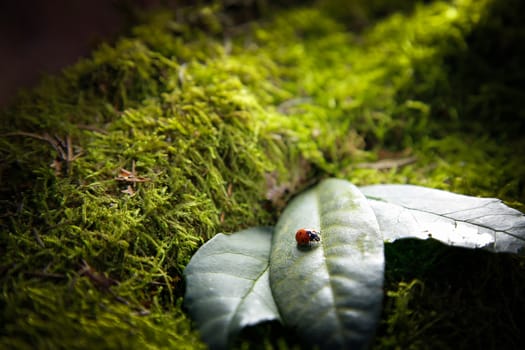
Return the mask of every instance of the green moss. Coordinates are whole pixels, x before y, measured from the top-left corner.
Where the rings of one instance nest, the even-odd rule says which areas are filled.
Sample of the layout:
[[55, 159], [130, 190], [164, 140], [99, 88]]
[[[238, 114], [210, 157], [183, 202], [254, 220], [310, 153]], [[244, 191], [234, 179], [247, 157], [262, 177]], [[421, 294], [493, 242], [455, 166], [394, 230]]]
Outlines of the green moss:
[[521, 347], [520, 337], [524, 306], [520, 296], [525, 290], [525, 286], [522, 280], [525, 266], [522, 258], [505, 254], [495, 254], [486, 252], [447, 247], [436, 241], [405, 240], [386, 245], [387, 269], [387, 285], [391, 286], [387, 294], [386, 304], [384, 309], [385, 321], [380, 331], [383, 336], [376, 339], [375, 348], [399, 348], [422, 349], [449, 348], [453, 346], [460, 349], [475, 348], [500, 348], [517, 349]]
[[[365, 2], [356, 2], [357, 7], [338, 12], [336, 2], [308, 8], [293, 8], [239, 27], [223, 19], [227, 14], [220, 5], [183, 11], [177, 22], [171, 13], [159, 13], [112, 46], [106, 45], [59, 76], [46, 79], [39, 88], [20, 97], [12, 107], [2, 112], [0, 147], [1, 208], [0, 263], [2, 297], [0, 301], [0, 345], [11, 348], [88, 348], [97, 342], [108, 348], [197, 348], [203, 346], [181, 308], [183, 269], [198, 246], [218, 232], [232, 232], [252, 225], [272, 224], [289, 197], [324, 176], [344, 177], [359, 185], [383, 182], [413, 183], [475, 195], [496, 196], [523, 210], [525, 201], [525, 168], [519, 155], [525, 154], [525, 144], [520, 138], [523, 122], [520, 106], [523, 73], [518, 64], [524, 53], [501, 42], [503, 53], [493, 62], [483, 36], [519, 39], [523, 32], [512, 3], [505, 6], [489, 0], [402, 6], [403, 12], [384, 17], [392, 10], [392, 3], [369, 8]], [[415, 248], [402, 245], [388, 248], [386, 308], [375, 346], [379, 348], [462, 347], [453, 328], [454, 310], [462, 310], [463, 328], [478, 318], [478, 306], [468, 309], [469, 302], [490, 304], [485, 320], [489, 320], [501, 306], [524, 310], [517, 293], [523, 290], [523, 258], [508, 259], [486, 253], [467, 268], [453, 274], [465, 253], [457, 254], [424, 243]], [[516, 312], [506, 311], [492, 330], [486, 322], [475, 323], [485, 337], [473, 328], [465, 339], [495, 339], [507, 324], [517, 324]], [[417, 156], [416, 164], [383, 170], [361, 168], [359, 164], [383, 158], [385, 154]], [[283, 329], [271, 326], [261, 330], [267, 347], [294, 347], [294, 337], [283, 338]], [[491, 304], [491, 293], [477, 295], [474, 290], [500, 283], [498, 300], [510, 300], [508, 304]], [[121, 168], [134, 171], [145, 181], [135, 184], [116, 181]], [[470, 285], [447, 286], [446, 275], [458, 279], [477, 275]], [[483, 280], [484, 275], [497, 275], [509, 270], [509, 281]], [[508, 346], [515, 345], [516, 334], [510, 326]], [[508, 57], [511, 63], [507, 71], [503, 62]], [[508, 121], [513, 126], [510, 131], [502, 126]], [[495, 73], [487, 67], [502, 66]], [[348, 23], [362, 19], [359, 26]]]
[[[3, 332], [11, 337], [2, 336], [2, 346], [6, 348], [73, 349], [83, 349], [92, 347], [96, 344], [103, 348], [182, 348], [186, 349], [203, 348], [196, 335], [190, 328], [187, 318], [176, 306], [167, 309], [158, 305], [159, 301], [156, 297], [146, 313], [143, 306], [124, 299], [117, 303], [111, 294], [94, 290], [88, 278], [67, 278], [67, 283], [58, 283], [34, 278], [19, 281], [1, 292], [5, 296], [2, 315], [3, 320]], [[48, 276], [49, 280], [61, 278], [57, 276]]]

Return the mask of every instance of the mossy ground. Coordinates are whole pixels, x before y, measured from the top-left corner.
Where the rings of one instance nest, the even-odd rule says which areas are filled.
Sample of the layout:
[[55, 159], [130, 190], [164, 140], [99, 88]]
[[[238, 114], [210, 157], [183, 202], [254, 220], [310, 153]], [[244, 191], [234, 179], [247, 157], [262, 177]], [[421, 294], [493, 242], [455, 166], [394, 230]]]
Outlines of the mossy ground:
[[[525, 209], [524, 114], [522, 103], [525, 70], [521, 68], [525, 30], [520, 20], [523, 4], [517, 1], [465, 1], [424, 3], [402, 2], [403, 12], [395, 12], [395, 2], [357, 0], [352, 7], [344, 1], [323, 1], [313, 6], [262, 12], [262, 17], [245, 25], [232, 21], [220, 3], [178, 14], [159, 13], [112, 46], [102, 46], [93, 56], [49, 79], [1, 113], [1, 142], [0, 347], [5, 348], [180, 348], [204, 348], [181, 305], [184, 288], [180, 275], [195, 249], [217, 232], [233, 232], [249, 226], [272, 224], [289, 197], [321, 178], [331, 176], [346, 178], [358, 185], [385, 182], [412, 183], [474, 195], [498, 197], [521, 210]], [[406, 242], [388, 245], [384, 315], [374, 348], [519, 348], [525, 312], [525, 261], [520, 257], [450, 249], [431, 242]], [[297, 341], [278, 326], [254, 330], [264, 347], [295, 347]], [[381, 170], [361, 167], [366, 163], [391, 157], [416, 156], [416, 163]], [[135, 170], [140, 183], [117, 181], [120, 169]], [[244, 341], [254, 336], [253, 330], [246, 330]]]

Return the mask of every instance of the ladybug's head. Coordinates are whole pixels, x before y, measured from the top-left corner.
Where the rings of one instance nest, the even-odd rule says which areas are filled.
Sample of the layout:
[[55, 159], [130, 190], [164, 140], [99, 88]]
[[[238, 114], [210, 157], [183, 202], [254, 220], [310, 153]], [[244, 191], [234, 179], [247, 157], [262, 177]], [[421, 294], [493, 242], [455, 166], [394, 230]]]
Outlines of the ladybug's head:
[[309, 236], [310, 241], [320, 241], [320, 233], [318, 231], [312, 230], [307, 230], [307, 232]]

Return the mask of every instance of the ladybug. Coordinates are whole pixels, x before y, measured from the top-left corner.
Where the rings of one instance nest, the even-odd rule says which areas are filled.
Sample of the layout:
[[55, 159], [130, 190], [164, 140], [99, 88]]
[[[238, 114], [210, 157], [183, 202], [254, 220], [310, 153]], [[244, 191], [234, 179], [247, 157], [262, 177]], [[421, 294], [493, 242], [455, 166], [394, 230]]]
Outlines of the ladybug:
[[297, 231], [295, 237], [298, 245], [301, 246], [306, 246], [311, 244], [311, 242], [318, 242], [321, 240], [320, 236], [320, 232], [312, 229], [308, 229], [302, 228], [298, 230]]

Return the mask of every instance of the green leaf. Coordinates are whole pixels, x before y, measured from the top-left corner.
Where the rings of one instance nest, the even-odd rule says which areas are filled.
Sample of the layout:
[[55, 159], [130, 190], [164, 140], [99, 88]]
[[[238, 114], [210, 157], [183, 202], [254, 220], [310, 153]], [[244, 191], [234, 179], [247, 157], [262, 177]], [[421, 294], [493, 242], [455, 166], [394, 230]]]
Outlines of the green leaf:
[[186, 283], [185, 305], [200, 331], [203, 339], [211, 348], [220, 349], [226, 348], [234, 335], [244, 327], [264, 321], [279, 320], [279, 315], [269, 285], [269, 272], [268, 265], [270, 251], [272, 228], [257, 227], [248, 229], [231, 235], [219, 234], [202, 246], [192, 258], [184, 272]]
[[518, 211], [503, 204], [500, 199], [490, 198], [479, 198], [457, 194], [440, 190], [410, 185], [373, 185], [359, 188], [368, 198], [377, 217], [385, 242], [391, 242], [403, 238], [436, 239], [448, 245], [470, 248], [481, 248], [496, 252], [504, 252], [519, 253], [525, 246], [525, 215]]
[[[284, 323], [288, 326], [296, 329], [304, 341], [310, 345], [315, 344], [322, 348], [337, 349], [357, 349], [365, 347], [373, 337], [379, 318], [383, 293], [384, 264], [383, 241], [376, 218], [366, 199], [355, 186], [344, 180], [330, 179], [322, 182], [316, 187], [301, 194], [288, 205], [277, 224], [274, 235], [270, 260], [270, 283], [274, 297]], [[309, 228], [319, 230], [322, 238], [320, 243], [304, 250], [297, 246], [294, 233], [300, 228]]]

